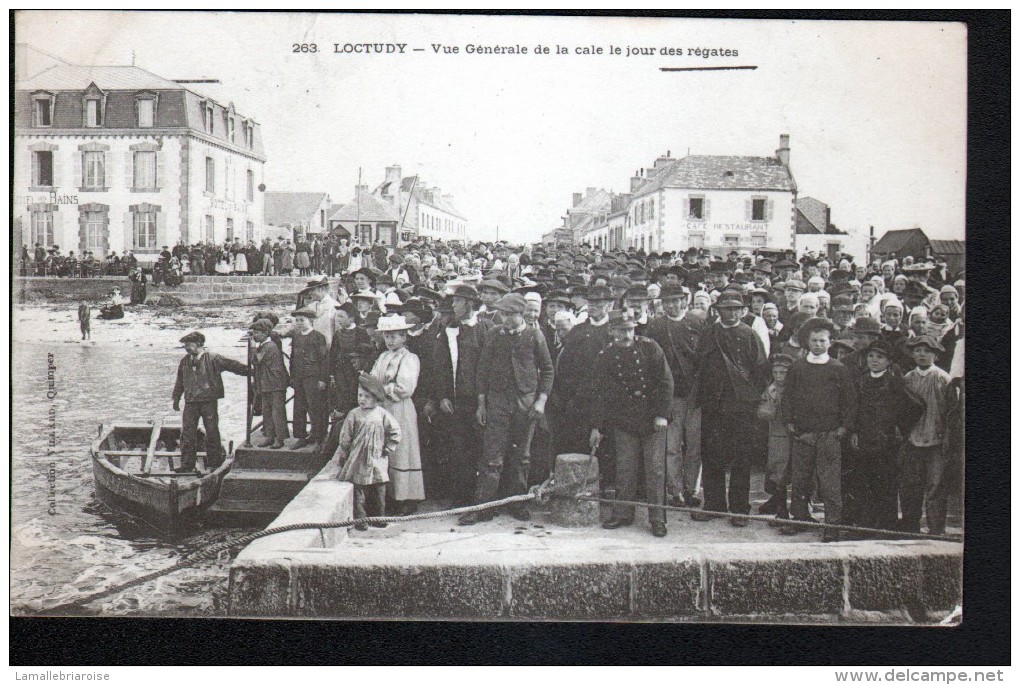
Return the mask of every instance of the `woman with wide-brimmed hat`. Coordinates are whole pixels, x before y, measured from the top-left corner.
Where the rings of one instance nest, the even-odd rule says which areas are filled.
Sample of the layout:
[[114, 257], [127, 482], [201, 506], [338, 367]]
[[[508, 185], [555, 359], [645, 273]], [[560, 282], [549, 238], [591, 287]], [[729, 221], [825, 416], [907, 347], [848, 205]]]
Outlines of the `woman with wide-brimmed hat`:
[[420, 372], [420, 359], [406, 347], [408, 332], [412, 327], [401, 314], [393, 314], [379, 317], [377, 330], [383, 337], [387, 349], [378, 357], [370, 374], [383, 383], [386, 399], [382, 405], [396, 418], [401, 430], [402, 438], [394, 453], [390, 455], [390, 498], [396, 502], [396, 515], [409, 515], [417, 509], [417, 503], [425, 498], [424, 485], [422, 474], [417, 412], [411, 399], [417, 386]]

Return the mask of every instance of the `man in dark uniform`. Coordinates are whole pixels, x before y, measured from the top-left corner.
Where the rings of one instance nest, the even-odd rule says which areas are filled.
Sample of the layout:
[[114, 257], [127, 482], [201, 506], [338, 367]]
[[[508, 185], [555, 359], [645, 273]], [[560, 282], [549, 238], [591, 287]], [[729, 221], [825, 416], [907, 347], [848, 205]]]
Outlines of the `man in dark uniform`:
[[437, 426], [436, 435], [445, 435], [450, 442], [449, 459], [444, 480], [456, 506], [462, 506], [472, 502], [476, 487], [476, 474], [481, 457], [482, 435], [476, 419], [478, 407], [477, 371], [486, 335], [491, 326], [490, 321], [480, 318], [477, 314], [481, 301], [475, 288], [469, 285], [458, 285], [450, 297], [452, 313], [446, 325], [439, 327], [434, 339], [433, 359], [434, 367], [431, 375], [430, 396], [426, 411], [434, 415]]
[[[537, 329], [526, 325], [523, 317], [528, 304], [520, 293], [509, 293], [498, 301], [495, 308], [503, 315], [504, 322], [489, 331], [479, 361], [477, 372], [478, 409], [475, 416], [483, 429], [483, 455], [480, 462], [475, 501], [480, 504], [504, 496], [523, 494], [527, 491], [530, 443], [533, 425], [544, 412], [547, 399], [553, 383], [553, 366], [544, 337]], [[490, 510], [479, 514], [467, 513], [457, 522], [461, 525], [469, 525], [494, 517]], [[512, 508], [511, 513], [516, 520], [525, 521], [530, 519], [530, 511], [522, 504]]]
[[221, 374], [225, 371], [248, 377], [248, 369], [246, 364], [222, 356], [204, 349], [205, 335], [196, 331], [181, 338], [187, 353], [180, 363], [172, 396], [174, 411], [179, 411], [182, 397], [185, 401], [182, 420], [181, 455], [181, 467], [173, 470], [180, 473], [194, 471], [202, 475], [203, 471], [196, 465], [197, 438], [198, 422], [201, 417], [206, 434], [205, 447], [206, 451], [205, 462], [207, 468], [214, 469], [223, 462], [224, 456], [218, 424], [218, 400], [224, 397], [224, 390]]
[[[298, 440], [293, 449], [299, 449], [313, 442], [316, 450], [322, 447], [326, 437], [328, 410], [326, 394], [329, 358], [329, 350], [324, 335], [312, 327], [316, 312], [310, 307], [304, 307], [293, 312], [296, 330], [291, 337], [290, 384], [294, 389], [293, 434]], [[310, 424], [310, 431], [306, 423], [306, 417]]]
[[689, 507], [701, 505], [696, 497], [698, 477], [701, 469], [701, 411], [692, 406], [690, 397], [697, 361], [696, 350], [707, 325], [706, 320], [686, 315], [690, 296], [689, 290], [683, 286], [668, 284], [660, 291], [665, 316], [655, 318], [648, 324], [648, 337], [657, 342], [663, 351], [673, 376], [673, 394], [667, 438], [667, 493], [673, 503]]
[[[705, 495], [704, 512], [693, 512], [691, 518], [697, 521], [711, 520], [711, 511], [747, 514], [750, 510], [749, 498], [751, 458], [756, 445], [751, 438], [754, 434], [756, 409], [767, 380], [767, 360], [762, 342], [750, 327], [739, 321], [745, 303], [738, 292], [723, 291], [715, 304], [720, 320], [708, 328], [701, 337], [697, 350], [698, 365], [694, 390], [697, 403], [702, 409], [702, 481]], [[734, 526], [746, 526], [746, 519], [730, 519]], [[726, 475], [728, 469], [730, 476], [727, 496]]]
[[[636, 322], [631, 311], [627, 309], [609, 313], [609, 324], [614, 343], [599, 352], [595, 367], [595, 389], [592, 415], [594, 427], [589, 440], [594, 451], [603, 438], [598, 426], [604, 426], [611, 429], [616, 449], [616, 483], [618, 500], [634, 501], [637, 496], [639, 476], [644, 476], [646, 502], [659, 505], [664, 503], [666, 468], [666, 432], [673, 394], [673, 377], [661, 348], [651, 339], [635, 335]], [[603, 524], [604, 528], [613, 529], [629, 525], [633, 522], [634, 506], [614, 505], [613, 516]], [[666, 536], [665, 513], [663, 509], [649, 509], [649, 518], [652, 534], [657, 537]]]

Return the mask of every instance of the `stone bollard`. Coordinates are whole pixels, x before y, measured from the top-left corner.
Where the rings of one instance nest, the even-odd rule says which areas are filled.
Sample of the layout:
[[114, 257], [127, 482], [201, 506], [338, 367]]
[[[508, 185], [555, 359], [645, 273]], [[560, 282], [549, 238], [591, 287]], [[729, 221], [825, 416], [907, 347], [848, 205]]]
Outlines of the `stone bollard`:
[[561, 454], [556, 457], [554, 472], [556, 486], [566, 486], [564, 491], [553, 494], [550, 499], [551, 518], [557, 524], [568, 527], [587, 527], [600, 525], [600, 508], [597, 502], [577, 500], [578, 487], [568, 487], [576, 483], [580, 488], [580, 492], [587, 494], [599, 493], [598, 481], [599, 477], [598, 461], [596, 457], [583, 454]]

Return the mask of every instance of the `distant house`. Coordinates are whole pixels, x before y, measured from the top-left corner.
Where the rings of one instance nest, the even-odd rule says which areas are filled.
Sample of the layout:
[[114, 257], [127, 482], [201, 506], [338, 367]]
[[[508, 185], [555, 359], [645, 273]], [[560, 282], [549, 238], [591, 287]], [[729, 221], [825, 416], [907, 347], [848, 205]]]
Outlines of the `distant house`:
[[397, 234], [400, 217], [392, 205], [368, 191], [368, 187], [364, 185], [356, 189], [355, 198], [336, 209], [329, 217], [330, 232], [342, 238], [350, 239], [356, 238], [361, 245], [370, 245], [378, 241], [387, 246], [394, 247], [399, 246], [401, 237]]
[[849, 255], [862, 262], [866, 258], [867, 240], [864, 235], [851, 235], [832, 224], [830, 206], [812, 197], [804, 197], [795, 199], [796, 251], [799, 254], [814, 252], [834, 260], [838, 253], [841, 257]]
[[958, 273], [964, 271], [966, 267], [965, 260], [965, 241], [959, 240], [931, 240], [932, 252], [935, 256], [943, 258], [946, 260], [948, 270], [952, 273]]
[[909, 255], [916, 260], [921, 260], [939, 257], [945, 258], [950, 272], [957, 272], [965, 269], [965, 241], [955, 240], [930, 240], [921, 228], [887, 231], [875, 244], [871, 251], [873, 257], [889, 258], [893, 256], [901, 260]]
[[328, 218], [332, 209], [329, 195], [324, 192], [281, 192], [265, 192], [265, 221], [268, 227], [268, 237], [284, 237], [297, 240], [307, 236], [324, 234], [328, 229]]

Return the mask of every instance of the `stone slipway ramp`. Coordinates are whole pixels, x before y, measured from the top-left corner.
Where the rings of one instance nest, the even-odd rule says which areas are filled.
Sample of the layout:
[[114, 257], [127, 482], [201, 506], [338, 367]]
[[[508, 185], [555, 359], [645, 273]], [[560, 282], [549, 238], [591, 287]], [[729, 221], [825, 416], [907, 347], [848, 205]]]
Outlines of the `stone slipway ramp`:
[[[931, 541], [882, 541], [819, 543], [817, 531], [787, 538], [761, 523], [737, 530], [721, 519], [698, 525], [684, 515], [670, 514], [668, 538], [652, 538], [640, 513], [634, 527], [613, 531], [555, 526], [544, 513], [549, 505], [534, 504], [532, 522], [520, 523], [503, 514], [491, 522], [460, 528], [453, 517], [405, 523], [363, 532], [338, 530], [294, 532], [257, 540], [236, 557], [230, 572], [229, 613], [234, 616], [301, 617], [349, 619], [645, 621], [936, 624], [961, 603], [962, 544]], [[352, 486], [335, 480], [335, 465], [325, 467], [271, 525], [352, 518]]]

